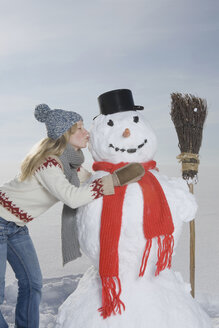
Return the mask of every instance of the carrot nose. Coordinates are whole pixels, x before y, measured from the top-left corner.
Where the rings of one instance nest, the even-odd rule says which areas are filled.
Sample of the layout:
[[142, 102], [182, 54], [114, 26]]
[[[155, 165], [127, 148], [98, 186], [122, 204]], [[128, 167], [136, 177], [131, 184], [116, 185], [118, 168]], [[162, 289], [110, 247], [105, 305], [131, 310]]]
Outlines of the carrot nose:
[[129, 137], [131, 134], [129, 129], [127, 128], [126, 128], [123, 133], [123, 135], [122, 133], [123, 137]]

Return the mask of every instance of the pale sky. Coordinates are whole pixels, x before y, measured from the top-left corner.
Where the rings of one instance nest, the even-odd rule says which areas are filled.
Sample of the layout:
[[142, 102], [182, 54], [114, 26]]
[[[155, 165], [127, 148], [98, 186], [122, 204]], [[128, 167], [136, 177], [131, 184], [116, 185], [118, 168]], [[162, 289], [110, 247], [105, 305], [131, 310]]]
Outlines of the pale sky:
[[33, 116], [34, 108], [38, 103], [46, 103], [52, 108], [60, 108], [79, 112], [83, 117], [88, 130], [93, 117], [99, 114], [97, 98], [101, 93], [118, 88], [131, 88], [136, 104], [145, 106], [144, 114], [154, 128], [158, 138], [158, 151], [155, 159], [160, 163], [176, 163], [176, 157], [179, 153], [177, 136], [169, 114], [170, 110], [170, 93], [175, 92], [190, 93], [207, 99], [209, 112], [206, 122], [200, 154], [202, 163], [206, 165], [219, 164], [218, 148], [219, 130], [218, 94], [219, 78], [219, 0], [79, 0], [0, 0], [0, 140], [2, 161], [20, 162], [32, 145], [46, 135], [44, 124], [37, 122]]

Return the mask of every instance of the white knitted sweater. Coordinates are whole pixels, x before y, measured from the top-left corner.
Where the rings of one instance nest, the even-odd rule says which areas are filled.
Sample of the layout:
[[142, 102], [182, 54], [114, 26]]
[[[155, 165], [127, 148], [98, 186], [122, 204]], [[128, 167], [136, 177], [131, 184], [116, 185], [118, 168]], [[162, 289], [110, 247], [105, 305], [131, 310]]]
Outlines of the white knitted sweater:
[[[70, 183], [66, 178], [64, 174], [62, 164], [56, 156], [50, 156], [41, 164], [32, 177], [21, 182], [18, 177], [0, 187], [0, 216], [6, 220], [15, 222], [18, 225], [24, 225], [43, 213], [60, 200], [71, 208], [76, 208], [86, 204], [97, 198], [98, 198], [105, 194], [114, 194], [114, 189], [112, 179], [109, 175], [101, 179], [97, 179], [90, 184], [85, 184], [77, 188]], [[81, 183], [89, 177], [89, 172], [81, 168], [78, 173], [79, 178]]]

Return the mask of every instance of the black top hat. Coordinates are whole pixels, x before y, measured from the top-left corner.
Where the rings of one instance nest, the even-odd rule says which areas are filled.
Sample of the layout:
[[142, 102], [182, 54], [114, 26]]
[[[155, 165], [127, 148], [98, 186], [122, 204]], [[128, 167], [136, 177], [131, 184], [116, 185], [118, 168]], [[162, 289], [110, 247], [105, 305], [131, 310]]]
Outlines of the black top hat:
[[118, 90], [114, 90], [101, 94], [98, 98], [100, 109], [101, 114], [108, 115], [106, 114], [111, 114], [119, 112], [128, 111], [138, 110], [142, 110], [145, 108], [142, 106], [138, 106], [134, 105], [134, 102], [131, 90], [127, 89], [116, 89]]

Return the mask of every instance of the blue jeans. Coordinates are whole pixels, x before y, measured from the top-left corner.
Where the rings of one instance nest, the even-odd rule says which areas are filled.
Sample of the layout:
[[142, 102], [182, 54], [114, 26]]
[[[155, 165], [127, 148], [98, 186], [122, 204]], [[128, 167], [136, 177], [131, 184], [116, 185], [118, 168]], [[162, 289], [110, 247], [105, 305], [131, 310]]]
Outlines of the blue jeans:
[[[4, 299], [5, 276], [6, 264], [7, 259], [12, 268], [18, 281], [18, 292], [17, 303], [15, 313], [15, 324], [17, 328], [39, 328], [39, 306], [41, 297], [42, 281], [42, 276], [37, 256], [31, 239], [28, 232], [28, 228], [26, 226], [20, 227], [13, 222], [7, 221], [0, 217], [0, 304], [2, 304]], [[0, 328], [8, 328], [8, 326], [0, 310]]]

